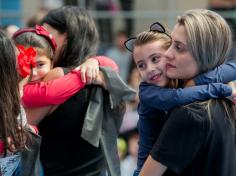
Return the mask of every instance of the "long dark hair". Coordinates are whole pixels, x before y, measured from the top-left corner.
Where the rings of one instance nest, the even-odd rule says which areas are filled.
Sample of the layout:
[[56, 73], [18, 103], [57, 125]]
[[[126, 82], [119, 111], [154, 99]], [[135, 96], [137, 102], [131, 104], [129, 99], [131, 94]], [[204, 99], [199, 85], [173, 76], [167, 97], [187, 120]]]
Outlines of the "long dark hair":
[[86, 57], [96, 54], [96, 52], [98, 41], [98, 33], [93, 19], [91, 16], [85, 9], [73, 6], [63, 6], [63, 7], [50, 11], [44, 18], [41, 23], [43, 24], [45, 23], [50, 25], [61, 33], [61, 34], [66, 33], [67, 35], [67, 44], [65, 44], [63, 49], [60, 52], [59, 57], [54, 65], [54, 66], [67, 67], [72, 67], [76, 66], [80, 64], [84, 61]]
[[[0, 84], [1, 82], [0, 91], [0, 132], [1, 138], [4, 143], [4, 155], [10, 148], [12, 143], [17, 151], [24, 147], [23, 128], [20, 122], [17, 118], [20, 113], [20, 99], [18, 85], [18, 74], [16, 70], [16, 60], [15, 49], [13, 44], [9, 38], [0, 30], [0, 46], [1, 50], [0, 59]], [[12, 142], [10, 145], [7, 139], [9, 136]]]

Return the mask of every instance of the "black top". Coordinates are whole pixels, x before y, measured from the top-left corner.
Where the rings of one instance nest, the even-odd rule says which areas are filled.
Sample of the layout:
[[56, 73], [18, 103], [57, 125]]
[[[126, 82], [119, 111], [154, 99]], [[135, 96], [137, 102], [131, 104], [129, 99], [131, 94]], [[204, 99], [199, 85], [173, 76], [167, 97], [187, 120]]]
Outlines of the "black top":
[[206, 110], [202, 105], [195, 103], [188, 105], [190, 106], [177, 108], [173, 110], [151, 152], [151, 157], [168, 167], [167, 172], [163, 175], [174, 175], [172, 174], [168, 174], [171, 170], [182, 176], [236, 176], [236, 143], [235, 124], [227, 117], [222, 105], [219, 100], [214, 100], [212, 110], [211, 121]]
[[97, 148], [93, 146], [84, 140], [80, 137], [86, 111], [88, 106], [89, 100], [93, 86], [87, 86], [79, 92], [57, 108], [53, 113], [45, 117], [39, 126], [40, 135], [42, 135], [41, 153], [40, 157], [43, 165], [46, 176], [88, 176], [97, 176], [101, 174], [105, 167], [105, 162], [103, 154], [101, 147]]

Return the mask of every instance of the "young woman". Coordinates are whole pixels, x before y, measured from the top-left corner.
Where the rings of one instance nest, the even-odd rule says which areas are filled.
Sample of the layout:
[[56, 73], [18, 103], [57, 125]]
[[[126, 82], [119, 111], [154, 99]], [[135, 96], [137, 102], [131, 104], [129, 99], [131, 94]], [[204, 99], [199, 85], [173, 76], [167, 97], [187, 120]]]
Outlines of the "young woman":
[[[151, 176], [174, 174], [193, 176], [197, 175], [218, 176], [222, 176], [226, 175], [231, 176], [235, 175], [236, 171], [235, 165], [236, 159], [236, 149], [235, 142], [236, 138], [235, 131], [235, 107], [229, 100], [223, 99], [212, 99], [208, 101], [197, 103], [193, 103], [189, 105], [177, 108], [172, 111], [153, 148], [141, 171], [140, 175]], [[232, 41], [230, 28], [223, 18], [218, 14], [208, 10], [200, 9], [196, 9], [187, 11], [180, 17], [171, 34], [172, 39], [172, 43], [166, 53], [167, 61], [166, 67], [167, 71], [167, 76], [172, 79], [182, 79], [185, 86], [190, 79], [201, 73], [206, 72], [225, 62], [231, 48]]]

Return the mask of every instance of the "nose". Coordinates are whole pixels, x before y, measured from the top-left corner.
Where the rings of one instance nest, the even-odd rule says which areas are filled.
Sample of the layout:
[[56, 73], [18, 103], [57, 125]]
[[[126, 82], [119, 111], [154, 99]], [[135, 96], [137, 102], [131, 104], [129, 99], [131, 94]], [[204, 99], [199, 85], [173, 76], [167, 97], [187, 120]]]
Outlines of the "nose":
[[172, 48], [172, 46], [170, 46], [167, 50], [164, 55], [166, 56], [164, 57], [168, 60], [166, 61], [174, 59], [174, 52]]
[[154, 71], [155, 71], [155, 65], [150, 63], [148, 64], [147, 65], [147, 71], [150, 73]]
[[37, 70], [34, 68], [32, 68], [32, 80], [36, 75], [37, 77]]

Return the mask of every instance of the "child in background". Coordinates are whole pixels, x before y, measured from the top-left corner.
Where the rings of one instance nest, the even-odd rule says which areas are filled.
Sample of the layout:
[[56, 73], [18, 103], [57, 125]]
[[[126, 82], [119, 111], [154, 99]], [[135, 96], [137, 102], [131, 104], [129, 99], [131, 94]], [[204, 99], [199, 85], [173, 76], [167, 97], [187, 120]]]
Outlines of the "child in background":
[[[176, 87], [173, 80], [169, 80], [166, 76], [166, 67], [164, 54], [170, 45], [171, 43], [171, 39], [169, 35], [165, 30], [165, 29], [160, 23], [156, 22], [150, 26], [150, 31], [145, 31], [132, 38], [128, 39], [125, 43], [126, 48], [133, 53], [133, 57], [143, 81], [140, 86], [140, 103], [138, 108], [139, 118], [138, 126], [139, 134], [139, 145], [137, 169], [133, 175], [138, 175], [158, 136], [167, 118], [168, 113], [167, 111], [176, 106], [188, 104], [195, 101], [206, 100], [210, 98], [226, 97], [231, 95], [235, 95], [231, 87], [228, 86], [221, 83], [214, 83], [206, 85], [197, 86], [180, 89], [172, 89]], [[235, 79], [236, 75], [236, 63], [229, 63], [223, 65], [209, 73], [201, 75], [196, 78], [198, 84], [204, 84], [204, 81], [208, 79], [215, 81], [227, 82]], [[222, 73], [227, 69], [227, 74], [222, 77]]]

